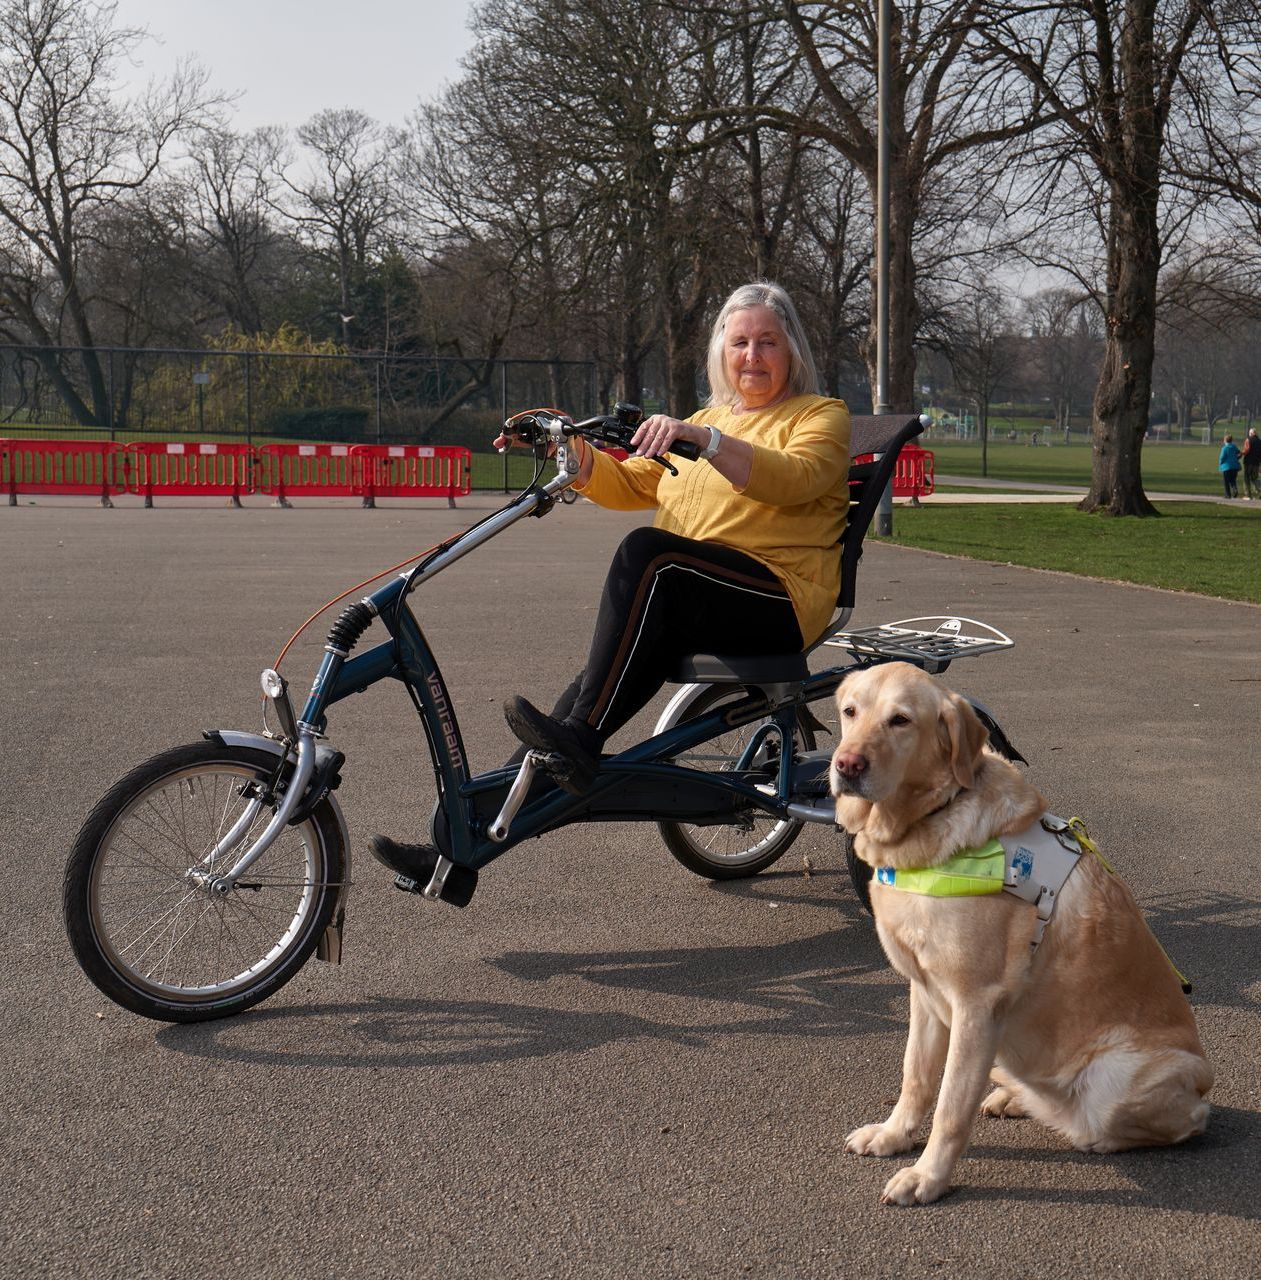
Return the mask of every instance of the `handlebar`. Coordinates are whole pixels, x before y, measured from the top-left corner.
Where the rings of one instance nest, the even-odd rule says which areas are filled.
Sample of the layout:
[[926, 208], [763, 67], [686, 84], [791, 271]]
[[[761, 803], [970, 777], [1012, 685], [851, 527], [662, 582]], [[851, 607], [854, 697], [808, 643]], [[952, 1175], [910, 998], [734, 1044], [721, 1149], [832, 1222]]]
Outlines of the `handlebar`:
[[[613, 414], [600, 415], [575, 423], [565, 415], [551, 409], [535, 409], [514, 415], [504, 423], [504, 434], [513, 435], [525, 443], [537, 445], [545, 443], [563, 444], [568, 437], [580, 436], [595, 443], [626, 449], [631, 448], [631, 440], [643, 417], [643, 410], [638, 406], [620, 402], [615, 405]], [[693, 461], [699, 457], [699, 447], [690, 441], [676, 440], [668, 452]], [[675, 470], [664, 457], [652, 458], [676, 475]]]

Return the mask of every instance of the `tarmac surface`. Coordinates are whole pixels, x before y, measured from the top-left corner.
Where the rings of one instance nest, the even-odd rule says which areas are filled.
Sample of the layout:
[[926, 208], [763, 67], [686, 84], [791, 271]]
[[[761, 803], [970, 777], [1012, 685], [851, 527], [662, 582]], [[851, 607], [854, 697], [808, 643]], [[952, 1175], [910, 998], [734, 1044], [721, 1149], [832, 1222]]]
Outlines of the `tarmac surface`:
[[[355, 876], [341, 967], [311, 962], [283, 991], [239, 1018], [185, 1027], [150, 1022], [111, 1005], [78, 971], [63, 934], [59, 903], [65, 855], [91, 806], [134, 763], [213, 727], [259, 727], [257, 674], [319, 603], [486, 514], [496, 500], [481, 494], [448, 508], [164, 504], [153, 510], [51, 499], [0, 511], [0, 657], [6, 685], [0, 719], [0, 850], [7, 888], [0, 911], [8, 959], [2, 1276], [833, 1277], [1237, 1277], [1256, 1273], [1261, 1239], [1261, 907], [1257, 868], [1261, 608], [872, 544], [864, 557], [855, 626], [936, 613], [986, 619], [1018, 640], [1013, 652], [958, 661], [943, 679], [994, 709], [1056, 812], [1082, 815], [1195, 988], [1192, 1000], [1216, 1079], [1209, 1132], [1182, 1147], [1116, 1155], [1080, 1155], [1034, 1122], [979, 1119], [951, 1196], [915, 1211], [879, 1206], [878, 1193], [897, 1164], [844, 1154], [844, 1134], [885, 1114], [898, 1089], [908, 999], [849, 888], [836, 835], [811, 827], [780, 864], [755, 879], [718, 885], [693, 877], [669, 856], [651, 825], [573, 826], [516, 849], [487, 870], [467, 911], [399, 894], [365, 851], [369, 832], [424, 836], [434, 790], [414, 712], [397, 686], [377, 687], [332, 709], [329, 738], [349, 756], [340, 798], [350, 824]], [[497, 764], [513, 747], [499, 705], [513, 691], [547, 703], [582, 661], [611, 550], [637, 519], [578, 504], [520, 524], [412, 597], [447, 676], [474, 766]], [[330, 613], [296, 645], [284, 668], [300, 690], [313, 670]]]

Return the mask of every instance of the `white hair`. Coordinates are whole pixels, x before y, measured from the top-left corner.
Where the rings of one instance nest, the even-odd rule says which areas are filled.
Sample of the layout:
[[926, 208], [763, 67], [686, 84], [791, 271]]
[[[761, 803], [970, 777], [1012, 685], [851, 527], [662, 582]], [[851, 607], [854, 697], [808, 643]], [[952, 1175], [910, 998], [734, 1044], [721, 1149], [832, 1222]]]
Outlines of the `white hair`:
[[727, 321], [736, 312], [758, 306], [768, 307], [778, 317], [787, 341], [790, 357], [787, 395], [818, 394], [819, 381], [813, 357], [796, 309], [788, 293], [779, 285], [764, 280], [739, 286], [725, 301], [714, 324], [708, 348], [707, 369], [710, 393], [706, 402], [708, 406], [733, 406], [741, 403], [741, 397], [728, 376], [724, 356], [724, 338]]

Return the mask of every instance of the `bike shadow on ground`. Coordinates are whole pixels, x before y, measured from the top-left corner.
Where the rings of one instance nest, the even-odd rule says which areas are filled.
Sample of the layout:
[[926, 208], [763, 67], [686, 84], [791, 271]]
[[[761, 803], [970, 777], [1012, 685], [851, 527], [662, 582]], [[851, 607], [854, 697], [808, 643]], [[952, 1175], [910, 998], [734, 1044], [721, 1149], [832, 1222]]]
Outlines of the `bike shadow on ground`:
[[[365, 1001], [282, 1007], [268, 1004], [230, 1020], [164, 1028], [156, 1034], [159, 1045], [180, 1053], [266, 1065], [325, 1068], [362, 1067], [409, 1070], [492, 1064], [586, 1052], [613, 1044], [650, 1040], [697, 1048], [741, 1037], [773, 1036], [816, 1041], [898, 1030], [905, 1022], [903, 985], [889, 973], [869, 918], [853, 907], [840, 910], [841, 927], [780, 942], [595, 951], [512, 951], [486, 957], [483, 963], [520, 986], [520, 1000], [377, 997]], [[499, 978], [483, 985], [503, 989]]]
[[[795, 1053], [810, 1053], [804, 1046], [887, 1032], [898, 1054], [906, 1028], [905, 984], [888, 969], [869, 919], [825, 872], [792, 902], [817, 902], [840, 911], [840, 927], [779, 943], [596, 951], [512, 951], [488, 958], [483, 963], [526, 986], [519, 1001], [390, 997], [286, 1007], [265, 1006], [228, 1021], [164, 1028], [155, 1037], [161, 1046], [176, 1053], [258, 1066], [408, 1071], [501, 1065], [647, 1042], [697, 1050], [745, 1039], [751, 1071], [778, 1070], [778, 1038]], [[969, 1187], [966, 1173], [946, 1204], [1055, 1204], [1224, 1215], [1251, 1222], [1261, 1217], [1255, 1189], [1261, 1176], [1261, 1114], [1215, 1104], [1207, 1133], [1181, 1146], [1099, 1155], [1059, 1146], [1033, 1121], [980, 1119], [967, 1156], [1013, 1172], [1037, 1167], [1036, 1182]], [[1176, 961], [1197, 981], [1197, 999], [1255, 1011], [1261, 978], [1254, 928], [1261, 901], [1211, 892], [1188, 897], [1171, 895], [1144, 903], [1148, 918]], [[712, 887], [718, 893], [776, 899], [790, 873]], [[1103, 1163], [1124, 1187], [1067, 1187], [1074, 1169]], [[559, 978], [571, 1004], [531, 1002], [526, 995]], [[1241, 1065], [1218, 1057], [1219, 1080], [1238, 1075]], [[855, 1165], [877, 1169], [882, 1186], [887, 1162]], [[589, 986], [608, 991], [608, 1001], [592, 996]]]

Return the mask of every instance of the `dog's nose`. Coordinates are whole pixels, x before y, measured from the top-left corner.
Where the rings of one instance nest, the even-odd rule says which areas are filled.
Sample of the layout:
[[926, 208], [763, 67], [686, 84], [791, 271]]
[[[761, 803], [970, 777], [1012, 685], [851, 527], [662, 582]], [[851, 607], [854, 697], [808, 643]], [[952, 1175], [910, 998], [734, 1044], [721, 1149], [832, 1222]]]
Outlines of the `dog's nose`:
[[865, 756], [852, 752], [841, 752], [836, 755], [834, 760], [836, 767], [843, 777], [851, 780], [858, 777], [868, 769], [868, 761]]

